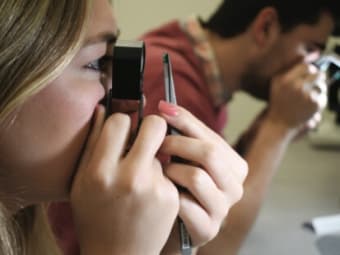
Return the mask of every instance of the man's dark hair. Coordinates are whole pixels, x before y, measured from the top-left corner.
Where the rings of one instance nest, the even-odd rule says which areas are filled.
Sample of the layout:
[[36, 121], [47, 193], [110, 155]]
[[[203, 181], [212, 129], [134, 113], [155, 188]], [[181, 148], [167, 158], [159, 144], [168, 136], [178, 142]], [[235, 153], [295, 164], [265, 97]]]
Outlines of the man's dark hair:
[[337, 25], [340, 25], [339, 19], [340, 17], [340, 0], [224, 0], [207, 22], [202, 22], [204, 27], [218, 34], [223, 37], [231, 37], [240, 34], [246, 30], [261, 10], [266, 7], [274, 7], [278, 13], [282, 31], [285, 32], [300, 24], [316, 24], [322, 11], [329, 11]]

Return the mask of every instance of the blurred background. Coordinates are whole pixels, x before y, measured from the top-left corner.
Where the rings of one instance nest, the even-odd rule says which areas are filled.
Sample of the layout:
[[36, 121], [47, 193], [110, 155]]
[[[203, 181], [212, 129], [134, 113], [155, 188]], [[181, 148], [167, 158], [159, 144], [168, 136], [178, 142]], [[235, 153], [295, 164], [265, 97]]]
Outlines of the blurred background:
[[[275, 177], [268, 193], [266, 200], [256, 224], [246, 241], [240, 255], [281, 255], [300, 254], [319, 255], [315, 242], [318, 236], [301, 227], [303, 223], [315, 217], [336, 214], [340, 214], [340, 126], [336, 125], [336, 112], [327, 110], [324, 114], [324, 120], [319, 128], [310, 135], [292, 145], [286, 155], [278, 173]], [[221, 1], [219, 0], [173, 0], [169, 1], [157, 0], [134, 1], [129, 0], [115, 0], [114, 6], [122, 34], [122, 39], [134, 39], [147, 30], [175, 18], [182, 18], [194, 13], [206, 19]], [[229, 142], [232, 143], [260, 110], [263, 106], [261, 103], [243, 94], [238, 93], [229, 106], [229, 124], [225, 132]], [[339, 41], [335, 37], [332, 48]], [[338, 91], [336, 96], [339, 100], [340, 96]]]

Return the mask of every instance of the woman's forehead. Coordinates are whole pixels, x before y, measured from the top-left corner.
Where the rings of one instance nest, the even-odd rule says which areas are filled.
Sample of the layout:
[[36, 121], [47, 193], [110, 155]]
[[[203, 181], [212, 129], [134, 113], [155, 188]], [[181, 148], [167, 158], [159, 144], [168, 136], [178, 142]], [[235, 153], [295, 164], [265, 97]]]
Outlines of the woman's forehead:
[[97, 35], [98, 34], [117, 34], [118, 28], [117, 29], [117, 24], [113, 11], [113, 9], [108, 0], [95, 0], [97, 1], [93, 1], [93, 6], [89, 21], [89, 28], [88, 32], [87, 37], [93, 37]]

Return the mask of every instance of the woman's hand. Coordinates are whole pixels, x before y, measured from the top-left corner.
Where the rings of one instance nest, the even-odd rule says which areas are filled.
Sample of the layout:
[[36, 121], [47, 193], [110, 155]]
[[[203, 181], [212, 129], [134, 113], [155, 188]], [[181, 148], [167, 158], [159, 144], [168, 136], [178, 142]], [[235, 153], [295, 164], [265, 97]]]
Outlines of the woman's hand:
[[163, 173], [160, 163], [155, 156], [163, 141], [166, 133], [166, 124], [163, 118], [151, 116], [144, 119], [137, 137], [130, 150], [126, 152], [127, 144], [130, 134], [131, 119], [125, 114], [113, 114], [104, 123], [104, 109], [99, 105], [95, 123], [71, 190], [71, 203], [77, 232], [82, 254], [122, 254], [126, 255], [133, 254], [159, 254], [168, 237], [179, 210], [179, 195], [175, 186]]
[[[183, 187], [188, 191], [180, 192], [180, 205], [179, 216], [183, 221], [191, 237], [194, 246], [201, 246], [216, 236], [230, 208], [242, 197], [243, 191], [243, 183], [246, 177], [248, 170], [247, 164], [224, 140], [224, 139], [211, 130], [187, 111], [180, 107], [163, 102], [160, 102], [159, 109], [162, 115], [170, 125], [180, 131], [184, 135], [171, 135], [166, 138], [161, 148], [161, 153], [182, 158], [190, 163], [179, 163], [173, 162], [168, 164], [165, 169], [166, 175], [175, 183], [179, 186]], [[175, 229], [172, 236], [163, 252], [173, 250], [175, 245], [178, 251], [179, 245], [178, 229]]]

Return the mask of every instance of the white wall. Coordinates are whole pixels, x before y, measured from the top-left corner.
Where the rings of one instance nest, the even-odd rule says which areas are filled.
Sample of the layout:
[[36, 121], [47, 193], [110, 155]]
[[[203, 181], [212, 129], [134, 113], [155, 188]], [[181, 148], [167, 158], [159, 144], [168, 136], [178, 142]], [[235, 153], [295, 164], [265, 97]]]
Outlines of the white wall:
[[135, 38], [144, 31], [160, 24], [174, 18], [185, 17], [190, 14], [195, 13], [201, 14], [203, 18], [207, 17], [222, 0], [144, 0], [115, 0], [114, 5], [121, 29], [123, 32], [122, 37], [126, 39]]

